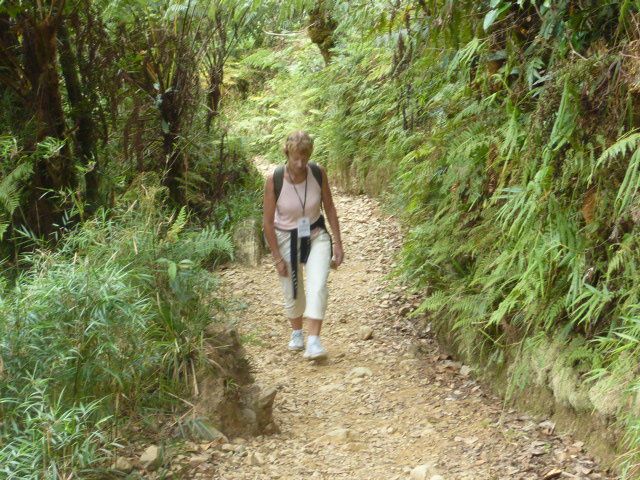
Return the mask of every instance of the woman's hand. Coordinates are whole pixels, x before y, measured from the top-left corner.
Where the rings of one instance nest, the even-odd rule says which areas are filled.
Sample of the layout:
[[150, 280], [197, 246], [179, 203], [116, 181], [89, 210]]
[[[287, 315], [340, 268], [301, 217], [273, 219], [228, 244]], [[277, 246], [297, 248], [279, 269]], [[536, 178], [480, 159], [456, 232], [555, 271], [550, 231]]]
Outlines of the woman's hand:
[[344, 255], [341, 237], [338, 217], [332, 197], [328, 179], [326, 172], [323, 167], [320, 167], [323, 176], [322, 189], [322, 201], [329, 225], [330, 225], [334, 241], [333, 246], [333, 258], [331, 262], [331, 268], [337, 268], [343, 261]]
[[341, 243], [335, 243], [333, 247], [333, 262], [336, 269], [343, 261], [344, 255], [343, 248]]
[[275, 266], [278, 273], [280, 277], [286, 277], [288, 276], [288, 272], [287, 265], [283, 258], [281, 257], [280, 259], [275, 262]]
[[283, 277], [288, 277], [288, 269], [284, 258], [279, 253], [278, 243], [274, 227], [274, 219], [276, 208], [276, 201], [275, 196], [273, 174], [270, 174], [265, 183], [265, 187], [263, 203], [263, 225], [265, 238], [272, 253], [274, 265], [279, 275]]

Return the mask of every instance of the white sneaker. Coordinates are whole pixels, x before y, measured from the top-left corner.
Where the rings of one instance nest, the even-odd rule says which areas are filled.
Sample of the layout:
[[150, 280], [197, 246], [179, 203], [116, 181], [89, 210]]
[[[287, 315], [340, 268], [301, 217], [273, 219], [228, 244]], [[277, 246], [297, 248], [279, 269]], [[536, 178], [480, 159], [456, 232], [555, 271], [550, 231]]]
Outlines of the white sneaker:
[[309, 340], [308, 338], [306, 349], [303, 355], [304, 358], [310, 360], [316, 360], [325, 359], [327, 356], [327, 352], [321, 343], [319, 337], [311, 338], [311, 336]]
[[289, 350], [295, 351], [299, 351], [304, 349], [304, 336], [302, 330], [294, 330], [291, 335], [291, 339], [288, 345]]

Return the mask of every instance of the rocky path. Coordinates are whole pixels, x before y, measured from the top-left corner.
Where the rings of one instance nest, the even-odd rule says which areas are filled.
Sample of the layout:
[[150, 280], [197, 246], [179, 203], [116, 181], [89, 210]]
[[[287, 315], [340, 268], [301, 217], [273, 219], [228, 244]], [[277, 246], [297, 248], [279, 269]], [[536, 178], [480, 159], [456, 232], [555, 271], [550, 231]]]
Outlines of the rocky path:
[[398, 287], [390, 287], [385, 280], [400, 242], [399, 230], [393, 219], [384, 217], [370, 198], [336, 195], [336, 203], [343, 227], [346, 259], [342, 267], [330, 274], [330, 302], [322, 337], [331, 357], [323, 363], [306, 362], [300, 353], [288, 352], [289, 326], [281, 311], [281, 299], [275, 271], [267, 257], [259, 267], [234, 266], [222, 273], [227, 290], [234, 293], [247, 304], [239, 319], [239, 328], [244, 337], [257, 382], [278, 387], [273, 416], [280, 431], [271, 435], [245, 439], [232, 439], [193, 472], [193, 478], [238, 479], [349, 479], [375, 480], [408, 479], [544, 479], [561, 478], [594, 479], [609, 478], [583, 450], [582, 443], [569, 436], [555, 435], [552, 422], [503, 409], [502, 402], [476, 381], [470, 368], [454, 362], [441, 352], [433, 338], [417, 338], [407, 315], [418, 301], [405, 298]]

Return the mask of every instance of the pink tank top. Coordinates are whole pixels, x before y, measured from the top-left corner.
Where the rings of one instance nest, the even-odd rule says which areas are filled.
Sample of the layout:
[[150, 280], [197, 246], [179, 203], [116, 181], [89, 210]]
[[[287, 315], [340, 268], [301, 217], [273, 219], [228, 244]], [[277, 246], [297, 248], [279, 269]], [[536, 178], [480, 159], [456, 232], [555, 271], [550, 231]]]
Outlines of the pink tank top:
[[[276, 208], [274, 222], [274, 226], [280, 230], [289, 230], [297, 228], [297, 222], [303, 215], [303, 205], [305, 197], [305, 181], [295, 184], [289, 182], [285, 176], [280, 194], [276, 204]], [[309, 218], [311, 225], [320, 218], [321, 203], [321, 188], [310, 169], [310, 167], [307, 167], [307, 188], [304, 215]]]

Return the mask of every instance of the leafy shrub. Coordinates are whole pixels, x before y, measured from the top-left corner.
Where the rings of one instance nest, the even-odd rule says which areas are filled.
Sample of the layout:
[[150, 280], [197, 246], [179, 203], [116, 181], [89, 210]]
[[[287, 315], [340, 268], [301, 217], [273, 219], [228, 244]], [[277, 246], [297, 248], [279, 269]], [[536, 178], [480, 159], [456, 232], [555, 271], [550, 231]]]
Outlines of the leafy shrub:
[[106, 448], [116, 440], [115, 427], [121, 428], [147, 408], [163, 409], [173, 403], [172, 397], [188, 393], [194, 384], [194, 376], [199, 364], [204, 329], [214, 320], [209, 299], [216, 286], [215, 278], [201, 267], [204, 261], [217, 263], [232, 256], [232, 246], [228, 236], [213, 228], [189, 230], [186, 209], [171, 213], [162, 206], [166, 191], [148, 177], [139, 181], [109, 216], [102, 212], [73, 231], [57, 251], [38, 251], [26, 256], [32, 267], [19, 277], [12, 288], [6, 288], [0, 307], [0, 356], [3, 366], [0, 382], [0, 415], [3, 419], [0, 448], [0, 464], [9, 478], [57, 478], [94, 469], [106, 454]]

